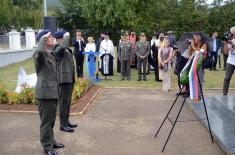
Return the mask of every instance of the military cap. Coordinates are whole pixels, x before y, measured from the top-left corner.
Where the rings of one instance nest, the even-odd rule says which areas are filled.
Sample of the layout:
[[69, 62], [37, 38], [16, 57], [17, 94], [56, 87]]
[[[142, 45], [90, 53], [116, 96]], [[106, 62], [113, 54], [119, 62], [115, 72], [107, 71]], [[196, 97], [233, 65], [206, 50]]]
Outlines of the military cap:
[[63, 37], [66, 32], [65, 30], [60, 30], [56, 32], [55, 32], [53, 36], [55, 37], [53, 38], [59, 39], [63, 38]]
[[50, 32], [52, 32], [48, 29], [47, 29], [40, 31], [37, 36], [36, 39], [38, 42], [40, 39], [40, 38]]

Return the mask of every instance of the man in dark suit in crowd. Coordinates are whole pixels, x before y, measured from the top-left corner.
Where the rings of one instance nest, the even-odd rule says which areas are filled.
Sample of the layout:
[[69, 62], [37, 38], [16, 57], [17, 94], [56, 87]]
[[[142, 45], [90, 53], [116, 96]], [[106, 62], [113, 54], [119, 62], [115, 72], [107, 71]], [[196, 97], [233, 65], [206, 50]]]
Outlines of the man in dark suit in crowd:
[[212, 61], [213, 59], [212, 63], [213, 62], [210, 69], [210, 70], [214, 69], [212, 70], [216, 70], [217, 61], [218, 57], [218, 52], [221, 47], [222, 43], [217, 37], [218, 37], [218, 33], [217, 32], [213, 32], [212, 38], [211, 41], [211, 48], [209, 52], [211, 52], [208, 54], [210, 54]]
[[[40, 127], [40, 141], [44, 150], [47, 155], [58, 155], [58, 153], [54, 150], [62, 147], [63, 149], [64, 145], [55, 141], [54, 137], [53, 128], [55, 123], [56, 117], [57, 105], [59, 96], [58, 91], [58, 83], [57, 60], [55, 55], [55, 51], [53, 51], [54, 39], [51, 34], [50, 30], [44, 30], [37, 35], [37, 40], [40, 40], [37, 48], [35, 52], [33, 58], [34, 56], [35, 69], [37, 76], [37, 81], [36, 85], [35, 94], [36, 101], [38, 105], [38, 109], [41, 122]], [[56, 53], [60, 53], [63, 46], [58, 46]]]
[[[56, 44], [54, 48], [54, 52], [58, 51], [57, 48], [60, 48], [60, 45], [63, 46], [62, 52], [60, 52], [56, 53], [57, 59], [58, 59], [58, 63], [59, 79], [58, 78], [59, 86], [59, 100], [58, 104], [59, 104], [60, 124], [60, 130], [66, 132], [72, 132], [75, 130], [72, 128], [76, 128], [78, 126], [75, 124], [71, 124], [69, 121], [69, 117], [70, 107], [72, 95], [75, 79], [75, 68], [73, 60], [72, 52], [73, 51], [68, 48], [69, 42], [70, 36], [69, 38], [69, 33], [64, 30], [60, 30], [55, 33], [54, 34], [54, 38], [56, 38]], [[63, 38], [64, 35], [67, 36]]]
[[104, 32], [101, 32], [100, 36], [96, 42], [96, 51], [99, 51], [101, 42], [104, 40], [105, 34]]
[[82, 78], [83, 76], [83, 70], [84, 58], [84, 54], [81, 53], [85, 51], [84, 50], [86, 46], [86, 44], [82, 36], [82, 34], [80, 30], [77, 30], [76, 33], [76, 38], [72, 40], [72, 43], [74, 47], [74, 51], [76, 62], [76, 66], [77, 76], [78, 78]]

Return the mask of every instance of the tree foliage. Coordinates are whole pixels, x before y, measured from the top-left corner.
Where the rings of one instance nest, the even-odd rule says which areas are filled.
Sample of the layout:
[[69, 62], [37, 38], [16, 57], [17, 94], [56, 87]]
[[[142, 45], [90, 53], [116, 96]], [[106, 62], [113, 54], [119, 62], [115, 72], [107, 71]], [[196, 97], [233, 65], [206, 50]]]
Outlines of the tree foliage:
[[215, 31], [224, 32], [235, 23], [234, 15], [235, 11], [235, 3], [231, 0], [228, 4], [222, 5], [222, 0], [215, 0], [212, 7], [208, 7], [206, 0], [138, 0], [94, 0], [90, 1], [84, 0], [61, 0], [65, 8], [63, 11], [57, 9], [57, 14], [60, 20], [61, 26], [73, 28], [89, 29], [93, 31], [93, 33], [99, 32], [107, 29], [115, 32], [119, 32], [123, 29], [132, 29], [138, 32], [144, 31], [150, 34], [156, 31], [167, 31], [171, 30], [175, 31], [178, 36], [183, 32], [188, 31], [202, 31], [210, 33], [210, 32]]
[[3, 28], [8, 29], [11, 27], [20, 28], [31, 27], [39, 29], [42, 25], [42, 16], [43, 18], [42, 11], [42, 0], [1, 0], [0, 3], [0, 15], [1, 13], [0, 20], [0, 27]]

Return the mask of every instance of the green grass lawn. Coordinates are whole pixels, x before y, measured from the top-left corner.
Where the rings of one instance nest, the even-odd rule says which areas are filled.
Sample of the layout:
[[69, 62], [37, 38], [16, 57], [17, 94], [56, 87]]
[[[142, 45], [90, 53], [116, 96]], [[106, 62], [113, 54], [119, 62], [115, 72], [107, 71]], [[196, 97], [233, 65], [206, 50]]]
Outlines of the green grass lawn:
[[[148, 75], [147, 76], [148, 81], [146, 82], [143, 81], [139, 82], [137, 80], [137, 71], [136, 69], [132, 69], [131, 74], [131, 79], [130, 81], [124, 80], [126, 81], [120, 81], [120, 74], [116, 72], [116, 65], [114, 68], [114, 76], [110, 78], [113, 80], [102, 80], [100, 83], [96, 84], [100, 86], [111, 87], [128, 87], [149, 88], [161, 88], [162, 83], [158, 82], [155, 82], [154, 77], [154, 73], [152, 72]], [[0, 68], [0, 83], [4, 84], [6, 88], [6, 90], [11, 91], [15, 89], [17, 83], [18, 73], [21, 66], [24, 68], [28, 75], [34, 73], [34, 65], [33, 60], [32, 58], [16, 64], [13, 64], [6, 67]], [[211, 71], [205, 70], [204, 84], [204, 88], [222, 88], [225, 71], [221, 69], [217, 70], [219, 71]], [[173, 68], [171, 71], [171, 87], [173, 88], [177, 88], [177, 79], [175, 75], [173, 73]], [[230, 84], [230, 88], [235, 88], [235, 74], [232, 79]]]

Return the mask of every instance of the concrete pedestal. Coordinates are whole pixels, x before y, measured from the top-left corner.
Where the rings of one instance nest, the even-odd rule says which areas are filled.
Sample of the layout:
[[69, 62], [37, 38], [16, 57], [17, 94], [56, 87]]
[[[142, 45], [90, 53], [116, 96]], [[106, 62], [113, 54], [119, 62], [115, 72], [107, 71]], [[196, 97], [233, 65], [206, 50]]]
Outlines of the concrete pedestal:
[[28, 28], [25, 30], [26, 42], [26, 48], [28, 49], [32, 49], [35, 45], [35, 32], [32, 28]]
[[9, 45], [10, 49], [14, 49], [18, 50], [21, 49], [20, 38], [20, 33], [18, 32], [14, 29], [12, 29], [11, 32], [8, 33], [9, 37]]

